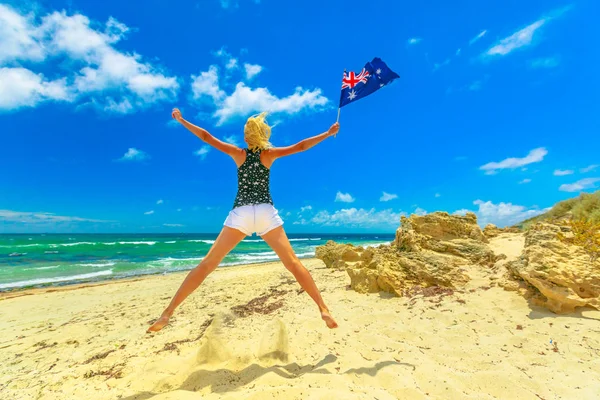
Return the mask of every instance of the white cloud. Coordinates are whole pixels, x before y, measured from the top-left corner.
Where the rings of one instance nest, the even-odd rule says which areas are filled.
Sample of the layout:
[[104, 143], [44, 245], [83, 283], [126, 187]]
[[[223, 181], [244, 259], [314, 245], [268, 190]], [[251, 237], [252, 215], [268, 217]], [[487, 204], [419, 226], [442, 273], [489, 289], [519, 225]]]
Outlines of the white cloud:
[[393, 227], [398, 227], [401, 214], [390, 209], [377, 211], [373, 207], [371, 210], [351, 208], [338, 210], [332, 213], [325, 211], [318, 212], [310, 221], [315, 224], [326, 226], [342, 226], [367, 228], [380, 226]]
[[238, 60], [238, 59], [232, 56], [225, 48], [226, 47], [222, 47], [222, 48], [214, 53], [217, 57], [225, 61], [225, 68], [228, 70], [234, 70], [238, 68], [239, 67]]
[[45, 212], [25, 212], [9, 210], [0, 210], [0, 221], [5, 222], [12, 222], [28, 224], [53, 223], [70, 222], [95, 222], [99, 223], [108, 222], [115, 222], [113, 221], [109, 221], [92, 219], [69, 216], [61, 216]]
[[121, 159], [118, 160], [123, 161], [142, 161], [150, 158], [150, 156], [146, 153], [142, 151], [135, 148], [129, 148], [127, 152], [125, 153]]
[[586, 189], [592, 189], [597, 187], [596, 182], [600, 182], [600, 178], [585, 178], [571, 184], [564, 184], [559, 187], [559, 191], [571, 192], [575, 192], [582, 191]]
[[209, 152], [210, 150], [210, 146], [206, 145], [204, 146], [203, 146], [198, 150], [193, 153], [193, 154], [197, 156], [202, 160], [204, 160]]
[[18, 109], [22, 107], [34, 107], [39, 103], [43, 101], [53, 100], [60, 101], [69, 101], [73, 98], [69, 93], [66, 80], [65, 78], [49, 81], [41, 74], [36, 74], [28, 69], [20, 68], [0, 68], [0, 110], [5, 110], [9, 111]]
[[460, 55], [461, 51], [461, 48], [457, 49], [457, 50], [455, 54], [456, 56]]
[[519, 184], [526, 184], [531, 182], [533, 180], [526, 178], [519, 182]]
[[473, 212], [473, 211], [466, 209], [459, 209], [454, 212], [453, 215], [457, 215], [464, 216], [469, 212]]
[[205, 96], [209, 96], [215, 101], [221, 101], [226, 95], [224, 91], [219, 88], [218, 75], [218, 70], [215, 65], [210, 66], [208, 71], [203, 72], [197, 76], [192, 75], [192, 93], [194, 99], [199, 99]]
[[153, 210], [149, 211], [148, 211], [143, 214], [145, 215], [151, 215], [155, 213], [155, 211]]
[[181, 212], [182, 210], [183, 209], [179, 208], [178, 207], [177, 212]]
[[262, 71], [263, 67], [259, 65], [245, 63], [244, 66], [246, 74], [246, 79], [250, 80], [251, 79]]
[[[497, 204], [495, 204], [490, 201], [475, 200], [473, 204], [478, 206], [478, 210], [472, 211], [478, 216], [478, 223], [482, 226], [492, 223], [500, 227], [510, 226], [543, 213], [549, 209], [528, 208], [524, 206], [501, 202]], [[471, 210], [462, 209], [455, 212], [455, 214], [463, 215]]]
[[164, 203], [165, 202], [161, 199], [159, 200], [158, 200], [156, 204], [159, 205]]
[[22, 79], [12, 82], [12, 92], [29, 93], [28, 97], [15, 97], [15, 101], [8, 104], [4, 101], [1, 107], [5, 109], [14, 109], [24, 106], [34, 106], [42, 100], [67, 100], [112, 113], [129, 113], [157, 102], [174, 100], [180, 87], [176, 78], [167, 76], [157, 67], [142, 60], [140, 54], [118, 51], [115, 46], [130, 31], [127, 26], [112, 18], [102, 25], [81, 14], [68, 15], [65, 11], [39, 15], [22, 15], [7, 6], [0, 6], [0, 60], [19, 62], [36, 61], [36, 68], [64, 70], [63, 66], [68, 65], [70, 71], [76, 71], [50, 81], [32, 70], [16, 69]]
[[217, 57], [224, 59], [228, 59], [232, 57], [232, 55], [228, 52], [224, 46], [217, 51], [213, 54]]
[[560, 16], [571, 8], [571, 6], [567, 6], [567, 7], [554, 11], [549, 14], [507, 37], [501, 40], [483, 54], [484, 57], [499, 56], [504, 56], [516, 50], [534, 44], [534, 36], [541, 27], [553, 19]]
[[575, 172], [572, 170], [564, 170], [556, 169], [553, 174], [555, 176], [564, 176], [573, 174]]
[[339, 191], [336, 194], [335, 202], [343, 202], [350, 203], [355, 201], [355, 200], [349, 193], [345, 193], [345, 194]]
[[534, 163], [541, 162], [548, 153], [545, 148], [537, 148], [530, 151], [528, 155], [522, 158], [508, 158], [502, 161], [498, 162], [491, 162], [484, 165], [480, 167], [481, 170], [486, 171], [486, 174], [490, 175], [498, 172], [498, 170], [507, 169], [515, 169], [530, 164]]
[[6, 5], [0, 3], [0, 63], [4, 63], [20, 59], [26, 61], [42, 61], [45, 57], [45, 50], [39, 41], [41, 33], [35, 26], [34, 14], [23, 15]]
[[225, 136], [223, 140], [227, 143], [229, 143], [236, 146], [239, 146], [239, 142], [237, 137], [233, 135], [229, 136]]
[[232, 69], [236, 69], [238, 66], [238, 60], [235, 58], [231, 58], [226, 65], [226, 68], [230, 70]]
[[380, 201], [385, 202], [395, 199], [396, 199], [399, 197], [395, 194], [391, 194], [384, 192], [383, 193], [381, 197], [380, 196]]
[[168, 227], [183, 227], [186, 225], [181, 224], [165, 223], [164, 222], [163, 226]]
[[320, 89], [310, 90], [306, 90], [300, 87], [296, 88], [294, 93], [286, 97], [280, 98], [274, 95], [266, 88], [251, 88], [247, 86], [242, 82], [238, 82], [233, 93], [224, 99], [214, 114], [218, 119], [217, 125], [220, 125], [236, 117], [248, 116], [254, 112], [267, 111], [271, 114], [281, 113], [290, 115], [295, 114], [307, 109], [315, 111], [319, 111], [323, 110], [329, 101], [326, 97], [322, 96]]
[[469, 41], [469, 45], [472, 45], [479, 40], [485, 36], [487, 32], [487, 30], [482, 30], [479, 34], [474, 37]]
[[419, 207], [417, 207], [413, 213], [414, 214], [422, 216], [427, 214], [427, 211]]
[[[210, 105], [214, 106], [213, 117], [217, 119], [216, 125], [221, 125], [237, 118], [246, 117], [254, 113], [266, 111], [272, 114], [283, 114], [292, 115], [306, 110], [315, 111], [325, 110], [329, 104], [329, 100], [323, 96], [320, 89], [308, 90], [299, 87], [295, 89], [294, 93], [285, 97], [279, 97], [271, 93], [268, 88], [259, 87], [254, 89], [243, 82], [238, 82], [231, 94], [227, 94], [221, 87], [219, 80], [219, 71], [215, 65], [211, 65], [208, 71], [202, 72], [199, 76], [192, 75], [192, 87], [193, 99], [200, 101], [204, 98], [211, 98]], [[254, 72], [259, 67], [254, 65]], [[217, 55], [225, 51], [221, 49]]]
[[95, 104], [101, 107], [109, 99], [116, 103], [128, 102], [133, 106], [118, 109], [104, 106], [105, 111], [130, 112], [134, 109], [160, 101], [172, 100], [180, 88], [176, 78], [165, 76], [157, 67], [141, 61], [141, 55], [120, 52], [113, 46], [121, 40], [129, 29], [111, 17], [107, 23], [105, 33], [94, 29], [90, 20], [85, 16], [78, 14], [69, 17], [65, 12], [55, 12], [43, 18], [42, 28], [48, 33], [50, 40], [47, 46], [57, 53], [67, 54], [72, 60], [84, 64], [74, 81], [74, 90], [80, 94], [102, 92], [109, 96], [94, 96]]
[[308, 210], [312, 210], [312, 206], [310, 205], [302, 207], [301, 208], [301, 212], [307, 211]]
[[591, 172], [592, 171], [599, 167], [599, 165], [590, 165], [590, 166], [580, 169], [580, 172], [583, 173]]
[[441, 194], [440, 193], [436, 193], [435, 196], [437, 198], [441, 197]]
[[510, 36], [503, 39], [497, 44], [488, 50], [485, 54], [489, 56], [501, 55], [500, 56], [506, 55], [519, 48], [527, 46], [531, 44], [536, 31], [546, 23], [546, 19], [541, 19], [516, 32]]
[[536, 69], [543, 68], [553, 68], [558, 66], [559, 64], [559, 59], [556, 57], [548, 57], [546, 58], [540, 58], [534, 59], [529, 62], [529, 66], [532, 68]]
[[422, 41], [422, 38], [414, 37], [413, 38], [409, 38], [407, 42], [409, 45], [413, 45], [417, 44]]

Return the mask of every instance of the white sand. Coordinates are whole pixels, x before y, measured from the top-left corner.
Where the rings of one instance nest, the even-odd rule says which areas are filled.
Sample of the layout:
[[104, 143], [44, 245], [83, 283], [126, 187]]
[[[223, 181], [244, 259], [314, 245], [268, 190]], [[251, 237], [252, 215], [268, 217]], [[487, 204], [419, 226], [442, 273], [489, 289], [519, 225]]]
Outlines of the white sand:
[[[488, 273], [473, 267], [467, 271], [473, 279], [465, 289], [450, 296], [399, 298], [384, 294], [362, 295], [348, 289], [349, 279], [345, 272], [326, 269], [320, 260], [305, 261], [340, 326], [336, 331], [327, 329], [310, 298], [300, 288], [280, 263], [218, 269], [180, 308], [169, 326], [157, 334], [145, 334], [149, 321], [158, 316], [184, 277], [182, 273], [67, 290], [38, 290], [19, 297], [4, 296], [0, 303], [0, 348], [2, 356], [0, 398], [5, 399], [303, 399], [597, 399], [600, 392], [600, 312], [588, 308], [572, 316], [558, 315], [531, 305], [516, 293], [489, 287]], [[273, 288], [287, 293], [274, 292], [268, 304], [280, 301], [282, 306], [270, 314], [239, 317], [230, 310], [268, 292]], [[494, 249], [513, 258], [519, 255], [523, 244], [521, 235], [503, 235], [491, 242]], [[213, 324], [197, 339], [205, 323], [213, 317]], [[88, 361], [91, 357], [109, 351], [109, 355]], [[179, 340], [191, 341], [168, 345]]]

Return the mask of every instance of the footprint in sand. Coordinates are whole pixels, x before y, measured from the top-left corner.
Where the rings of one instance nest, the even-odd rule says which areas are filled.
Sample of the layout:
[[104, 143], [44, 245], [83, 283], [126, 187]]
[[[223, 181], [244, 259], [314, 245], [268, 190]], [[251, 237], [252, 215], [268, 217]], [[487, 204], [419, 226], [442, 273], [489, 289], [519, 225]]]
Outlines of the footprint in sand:
[[258, 358], [262, 361], [270, 362], [271, 361], [276, 361], [287, 362], [289, 355], [287, 330], [285, 325], [281, 319], [277, 318], [267, 325], [263, 333], [258, 354]]

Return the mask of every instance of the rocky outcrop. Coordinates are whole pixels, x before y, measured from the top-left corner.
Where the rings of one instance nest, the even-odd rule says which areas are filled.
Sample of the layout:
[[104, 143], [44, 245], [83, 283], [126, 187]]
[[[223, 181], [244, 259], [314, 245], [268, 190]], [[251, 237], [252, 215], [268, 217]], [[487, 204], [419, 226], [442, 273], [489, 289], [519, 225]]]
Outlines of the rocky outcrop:
[[476, 214], [468, 213], [464, 216], [449, 215], [445, 212], [438, 212], [422, 216], [413, 215], [409, 218], [401, 217], [401, 225], [396, 232], [396, 236], [393, 245], [402, 251], [413, 252], [420, 252], [428, 250], [441, 254], [456, 256], [467, 260], [475, 264], [493, 265], [497, 258], [487, 245], [488, 241], [478, 224]]
[[487, 246], [487, 240], [477, 224], [476, 216], [472, 213], [465, 216], [452, 216], [447, 213], [440, 212], [422, 216], [401, 217], [401, 227], [397, 230], [395, 240], [389, 245], [383, 245], [376, 248], [367, 248], [331, 242], [317, 248], [316, 257], [324, 261], [328, 267], [346, 269], [351, 281], [351, 287], [358, 292], [365, 293], [384, 291], [401, 296], [414, 287], [429, 287], [436, 286], [452, 288], [464, 285], [469, 279], [460, 266], [476, 263], [490, 267], [499, 259]]
[[507, 233], [520, 233], [521, 231], [519, 228], [513, 227], [498, 228], [496, 225], [492, 224], [488, 224], [483, 230], [483, 234], [484, 234], [486, 238], [490, 239], [499, 236], [500, 234]]
[[465, 216], [451, 215], [445, 212], [436, 212], [431, 214], [421, 215], [413, 215], [409, 218], [405, 217], [401, 217], [401, 226], [397, 231], [396, 238], [398, 241], [398, 232], [409, 229], [415, 233], [434, 240], [441, 241], [446, 241], [454, 239], [472, 239], [480, 242], [487, 243], [487, 240], [478, 224], [476, 215], [469, 211]]
[[589, 257], [580, 246], [573, 245], [558, 239], [559, 232], [569, 236], [569, 228], [563, 225], [544, 223], [537, 223], [528, 230], [525, 235], [525, 246], [521, 258], [506, 265], [512, 279], [507, 280], [503, 286], [507, 289], [514, 290], [518, 285], [519, 280], [525, 281], [531, 290], [527, 291], [526, 296], [531, 298], [535, 304], [541, 305], [556, 313], [562, 313], [573, 312], [576, 307], [591, 306], [600, 310], [600, 263], [591, 261]]
[[359, 293], [369, 293], [383, 291], [401, 296], [407, 291], [416, 286], [424, 287], [439, 286], [453, 288], [464, 285], [470, 278], [460, 270], [460, 264], [454, 257], [437, 254], [433, 252], [404, 253], [391, 246], [381, 246], [377, 249], [367, 249], [361, 255], [361, 261], [353, 263], [345, 262], [345, 268], [350, 278], [351, 287]]
[[345, 266], [344, 262], [349, 261], [357, 261], [361, 258], [357, 250], [360, 249], [362, 252], [362, 248], [357, 248], [351, 244], [337, 244], [330, 240], [323, 246], [316, 247], [316, 257], [322, 260], [328, 268], [343, 269]]

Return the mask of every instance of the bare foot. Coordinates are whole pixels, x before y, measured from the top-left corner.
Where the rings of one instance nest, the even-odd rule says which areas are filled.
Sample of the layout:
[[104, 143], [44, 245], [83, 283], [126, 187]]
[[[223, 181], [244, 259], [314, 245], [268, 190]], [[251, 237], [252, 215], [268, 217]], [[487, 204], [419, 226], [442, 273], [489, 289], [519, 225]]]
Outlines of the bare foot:
[[148, 329], [147, 332], [158, 332], [168, 324], [170, 317], [166, 315], [162, 315], [159, 319], [152, 324]]
[[327, 309], [322, 309], [321, 311], [321, 315], [322, 319], [326, 322], [326, 324], [330, 329], [337, 328], [338, 326], [337, 322], [336, 322]]

